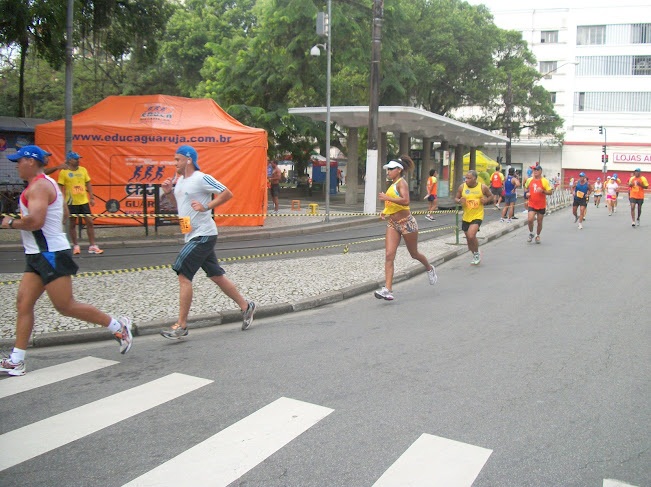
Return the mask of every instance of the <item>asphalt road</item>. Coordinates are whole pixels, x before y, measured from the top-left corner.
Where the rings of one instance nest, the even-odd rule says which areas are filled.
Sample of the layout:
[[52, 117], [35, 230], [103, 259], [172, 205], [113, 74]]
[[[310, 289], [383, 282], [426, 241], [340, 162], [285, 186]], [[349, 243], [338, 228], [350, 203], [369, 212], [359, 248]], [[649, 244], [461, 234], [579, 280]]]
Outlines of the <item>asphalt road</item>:
[[[410, 464], [409, 472], [422, 476], [412, 485], [536, 486], [601, 487], [605, 479], [617, 479], [639, 487], [651, 485], [651, 383], [651, 339], [647, 306], [650, 225], [632, 229], [626, 213], [607, 218], [605, 210], [591, 208], [584, 230], [577, 230], [567, 209], [546, 218], [542, 244], [526, 244], [525, 228], [482, 246], [482, 266], [469, 267], [467, 253], [438, 267], [439, 283], [433, 288], [416, 278], [396, 285], [394, 302], [379, 301], [367, 295], [306, 312], [257, 320], [246, 333], [234, 325], [191, 331], [187, 340], [170, 342], [155, 336], [138, 338], [131, 353], [120, 357], [114, 344], [98, 343], [29, 350], [30, 373], [24, 378], [0, 379], [0, 394], [42, 371], [88, 356], [119, 362], [58, 382], [4, 397], [0, 439], [13, 450], [0, 461], [0, 486], [122, 486], [143, 475], [161, 474], [157, 481], [129, 485], [329, 486], [372, 486], [422, 437], [439, 439], [446, 445], [442, 450], [425, 449], [423, 459]], [[272, 441], [279, 433], [267, 430], [279, 421], [286, 433], [311, 414], [317, 416], [304, 432], [267, 454], [256, 442]], [[467, 461], [459, 469], [472, 476], [459, 484], [428, 477], [449, 469], [457, 452]], [[225, 484], [217, 481], [217, 472], [193, 481], [192, 475], [228, 463]], [[164, 394], [179, 394], [160, 404], [147, 405]], [[84, 426], [107, 420], [108, 426], [84, 431]], [[221, 444], [202, 450], [218, 433]], [[156, 383], [176, 372], [169, 386]], [[155, 383], [157, 389], [129, 392]], [[46, 448], [34, 459], [29, 451]], [[74, 441], [65, 438], [72, 430]], [[430, 473], [433, 464], [441, 470]]]

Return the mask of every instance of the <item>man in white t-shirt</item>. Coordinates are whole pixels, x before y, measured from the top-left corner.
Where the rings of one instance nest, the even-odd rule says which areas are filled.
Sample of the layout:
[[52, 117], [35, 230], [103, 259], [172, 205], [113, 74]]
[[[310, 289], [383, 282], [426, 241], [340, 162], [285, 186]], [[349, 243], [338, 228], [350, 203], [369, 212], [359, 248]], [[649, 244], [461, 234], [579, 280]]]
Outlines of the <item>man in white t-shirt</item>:
[[185, 237], [185, 244], [172, 267], [178, 275], [180, 291], [179, 317], [177, 323], [171, 327], [160, 332], [163, 337], [171, 339], [179, 339], [188, 335], [187, 322], [193, 295], [192, 279], [200, 267], [215, 284], [240, 307], [243, 317], [242, 331], [248, 329], [253, 321], [256, 305], [253, 301], [247, 301], [232, 282], [225, 275], [224, 269], [219, 265], [214, 249], [217, 239], [218, 231], [211, 212], [216, 207], [231, 199], [233, 195], [228, 188], [211, 176], [200, 171], [198, 163], [198, 155], [194, 147], [184, 145], [179, 147], [175, 155], [176, 166], [179, 177], [174, 187], [172, 178], [168, 178], [161, 186], [165, 194], [176, 201], [181, 230]]

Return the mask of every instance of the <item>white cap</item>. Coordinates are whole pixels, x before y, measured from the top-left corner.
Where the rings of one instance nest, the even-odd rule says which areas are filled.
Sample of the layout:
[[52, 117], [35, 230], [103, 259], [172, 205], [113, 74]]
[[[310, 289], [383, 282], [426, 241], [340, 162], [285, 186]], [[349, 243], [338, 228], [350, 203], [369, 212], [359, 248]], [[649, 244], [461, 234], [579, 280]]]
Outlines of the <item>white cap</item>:
[[391, 160], [391, 161], [383, 166], [383, 169], [393, 169], [399, 167], [400, 169], [404, 169], [403, 165], [399, 162], [394, 160]]

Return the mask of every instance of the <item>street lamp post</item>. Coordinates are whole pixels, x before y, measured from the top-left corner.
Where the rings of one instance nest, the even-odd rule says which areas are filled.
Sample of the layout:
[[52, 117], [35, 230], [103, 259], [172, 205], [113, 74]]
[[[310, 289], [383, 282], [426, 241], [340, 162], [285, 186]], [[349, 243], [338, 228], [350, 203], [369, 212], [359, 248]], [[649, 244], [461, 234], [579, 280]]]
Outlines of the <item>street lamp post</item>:
[[326, 169], [325, 176], [326, 180], [325, 187], [325, 222], [330, 222], [330, 189], [331, 183], [330, 179], [331, 171], [330, 149], [331, 141], [330, 139], [331, 135], [331, 49], [332, 45], [331, 32], [331, 0], [327, 1], [327, 11], [326, 24], [324, 32], [326, 39], [326, 44], [318, 44], [313, 47], [310, 52], [312, 56], [320, 56], [320, 47], [326, 51], [327, 57], [326, 92], [326, 145], [325, 149], [326, 155]]

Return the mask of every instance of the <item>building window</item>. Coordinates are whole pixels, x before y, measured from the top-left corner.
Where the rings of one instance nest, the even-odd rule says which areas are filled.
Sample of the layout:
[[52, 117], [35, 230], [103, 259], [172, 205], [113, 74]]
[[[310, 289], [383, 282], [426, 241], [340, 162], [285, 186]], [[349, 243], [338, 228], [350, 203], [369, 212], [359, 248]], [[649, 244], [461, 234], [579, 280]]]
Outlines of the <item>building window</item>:
[[556, 104], [557, 94], [556, 92], [550, 92], [550, 99], [552, 104]]
[[580, 92], [575, 94], [575, 111], [617, 113], [629, 113], [633, 112], [640, 113], [651, 113], [651, 92]]
[[557, 61], [541, 61], [539, 66], [539, 70], [542, 76], [546, 79], [552, 79], [552, 72], [554, 72], [558, 69], [557, 66]]
[[641, 55], [643, 56], [633, 56], [633, 69], [632, 74], [635, 75], [647, 76], [651, 76], [651, 55], [645, 55], [647, 56]]
[[541, 34], [541, 43], [558, 43], [558, 31], [542, 31]]
[[600, 25], [596, 26], [577, 26], [577, 45], [600, 45], [606, 43], [606, 25]]
[[647, 23], [648, 24], [631, 24], [631, 44], [647, 44], [651, 43], [651, 24]]

